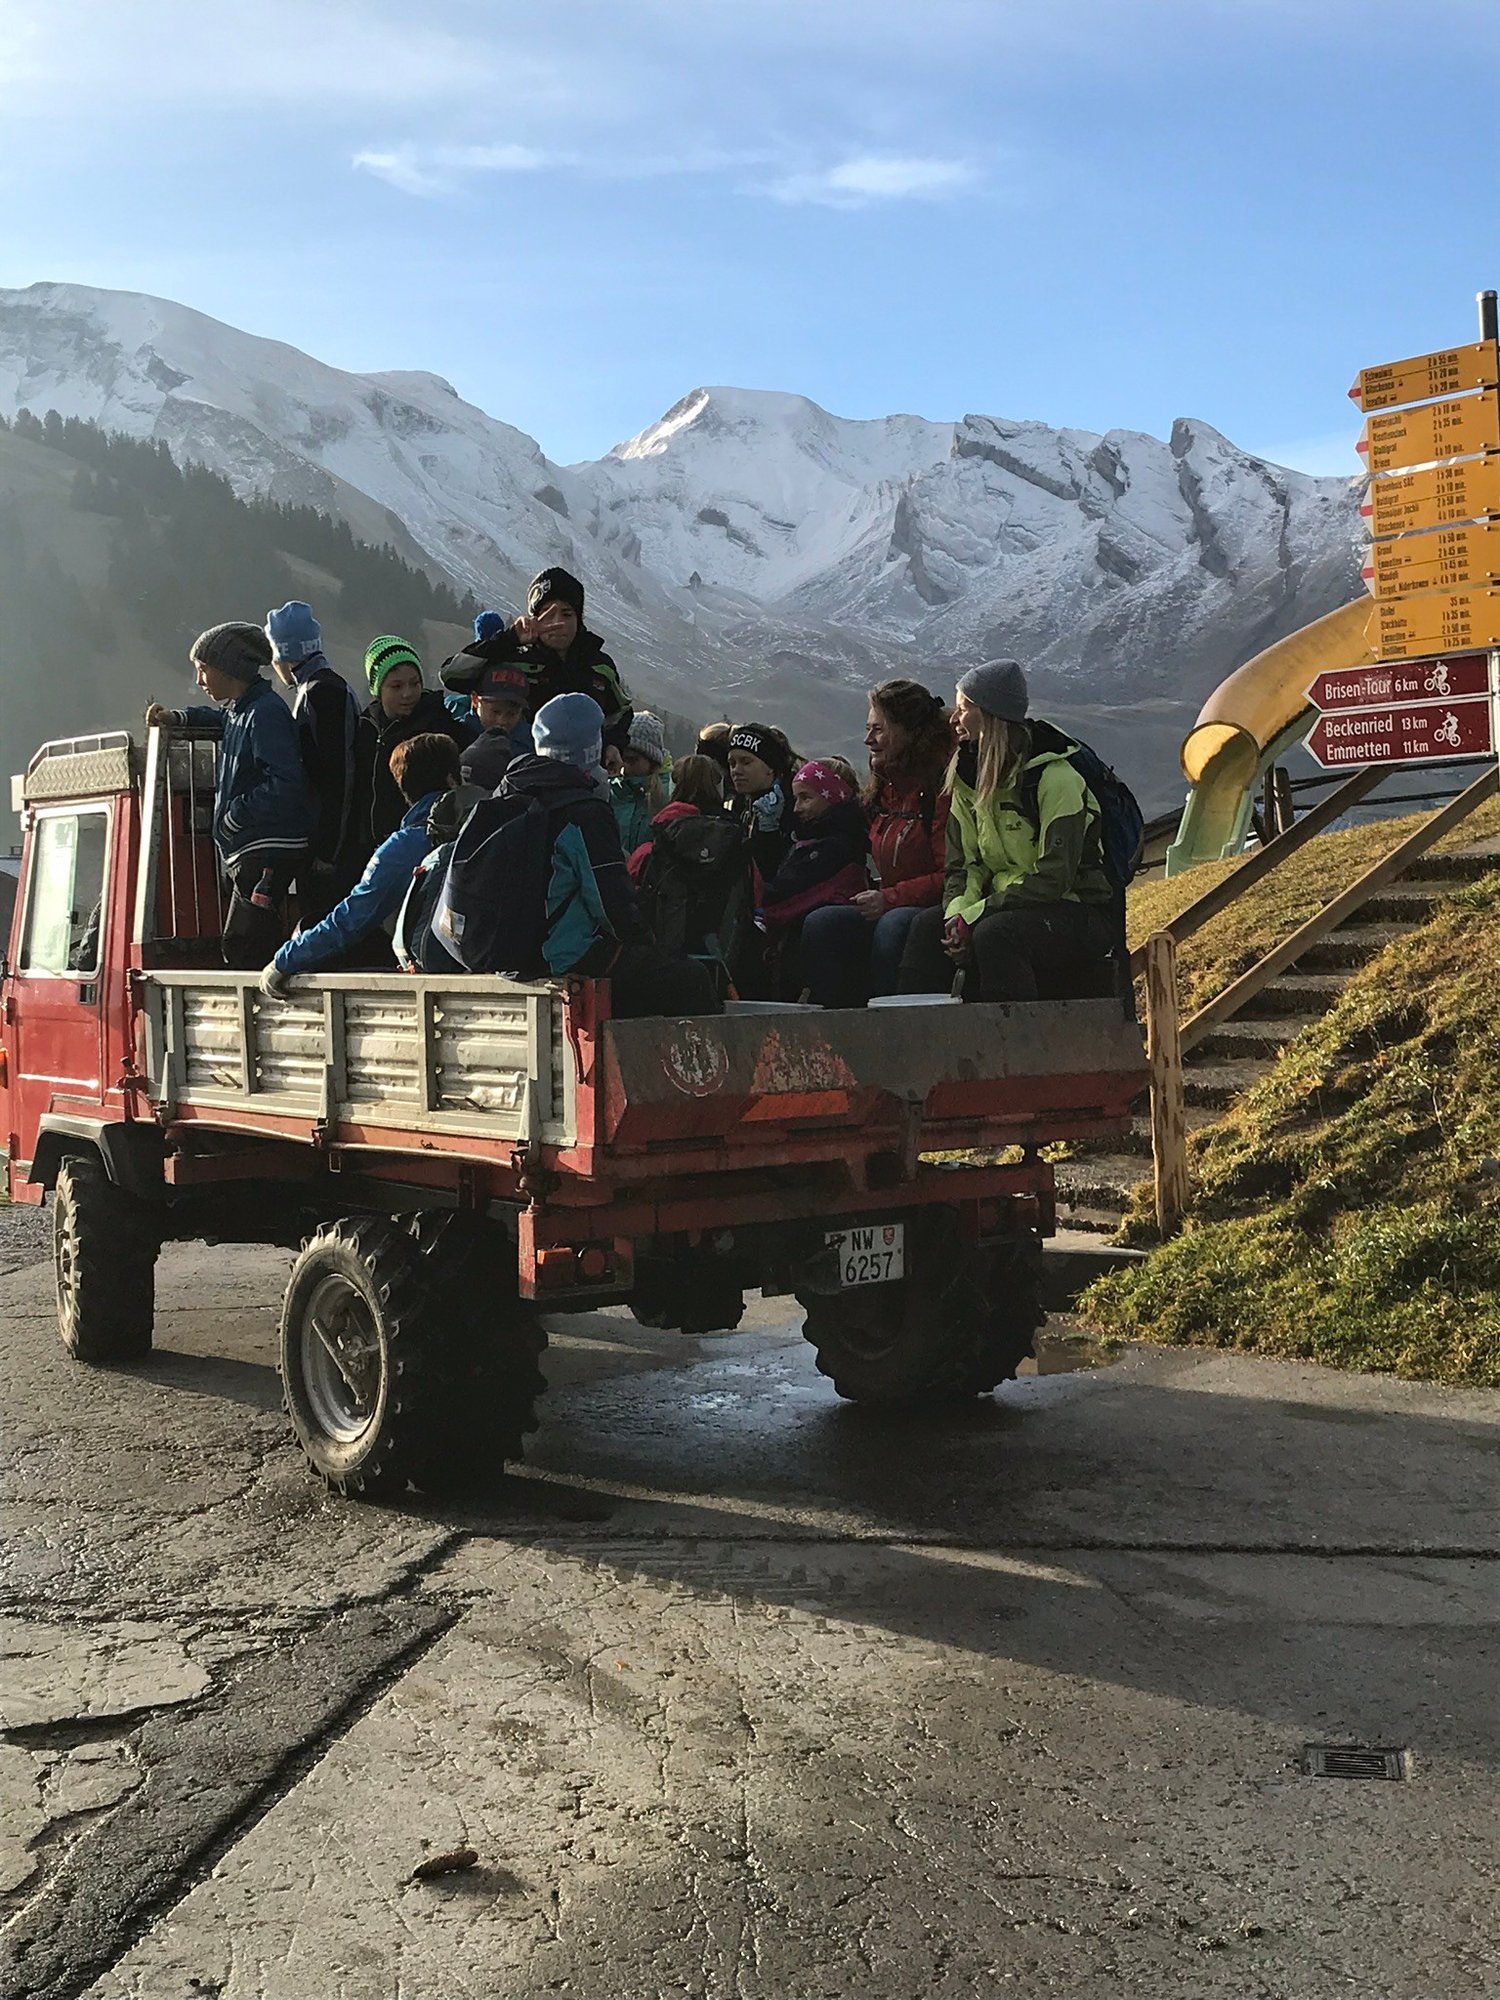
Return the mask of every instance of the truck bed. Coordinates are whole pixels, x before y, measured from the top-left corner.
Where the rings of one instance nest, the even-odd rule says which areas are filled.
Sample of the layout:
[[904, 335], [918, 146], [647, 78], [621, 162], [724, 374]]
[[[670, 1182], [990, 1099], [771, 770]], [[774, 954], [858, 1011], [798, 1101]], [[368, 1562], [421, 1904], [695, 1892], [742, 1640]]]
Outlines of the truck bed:
[[159, 1117], [321, 1145], [389, 1151], [437, 1151], [493, 1161], [523, 1144], [544, 1149], [560, 1171], [589, 1172], [606, 1155], [615, 1170], [661, 1173], [674, 1158], [696, 1173], [775, 1162], [793, 1142], [800, 1160], [863, 1151], [957, 1150], [1108, 1136], [1123, 1129], [1146, 1073], [1140, 1032], [1113, 1000], [846, 1010], [757, 1009], [689, 1020], [594, 1021], [592, 989], [586, 982], [521, 984], [490, 976], [334, 975], [299, 979], [287, 1000], [262, 997], [254, 974], [194, 971], [141, 973], [147, 1025], [146, 1072]]

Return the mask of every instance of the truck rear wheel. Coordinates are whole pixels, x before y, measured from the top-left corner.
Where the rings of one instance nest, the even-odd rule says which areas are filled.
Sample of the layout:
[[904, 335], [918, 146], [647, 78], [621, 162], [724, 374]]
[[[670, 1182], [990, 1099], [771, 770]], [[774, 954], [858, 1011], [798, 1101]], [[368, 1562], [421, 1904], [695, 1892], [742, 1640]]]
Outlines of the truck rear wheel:
[[54, 1193], [54, 1254], [59, 1330], [64, 1347], [76, 1360], [93, 1365], [117, 1365], [144, 1359], [151, 1352], [154, 1320], [154, 1270], [160, 1246], [160, 1220], [150, 1203], [114, 1185], [97, 1156], [70, 1153], [59, 1164]]
[[484, 1488], [502, 1475], [505, 1462], [521, 1460], [525, 1436], [537, 1427], [536, 1401], [547, 1385], [539, 1363], [547, 1347], [547, 1334], [535, 1305], [518, 1297], [514, 1246], [500, 1232], [444, 1219], [434, 1231], [418, 1225], [424, 1259], [442, 1287], [450, 1315], [443, 1364], [443, 1419], [432, 1435], [416, 1483], [434, 1494]]
[[1038, 1302], [1038, 1246], [1026, 1239], [1007, 1247], [977, 1250], [962, 1243], [956, 1214], [939, 1208], [912, 1219], [908, 1226], [913, 1260], [910, 1275], [893, 1283], [798, 1296], [805, 1312], [804, 1334], [817, 1350], [817, 1366], [845, 1399], [886, 1406], [970, 1399], [1011, 1378], [1033, 1350], [1034, 1335], [1043, 1318]]
[[439, 1379], [443, 1326], [439, 1296], [422, 1279], [419, 1247], [408, 1232], [386, 1219], [345, 1219], [323, 1226], [307, 1241], [294, 1262], [284, 1299], [280, 1327], [280, 1365], [288, 1413], [310, 1466], [337, 1492], [366, 1497], [402, 1491], [426, 1461], [439, 1415]]
[[309, 1464], [332, 1488], [357, 1498], [398, 1493], [409, 1484], [444, 1493], [473, 1484], [520, 1456], [523, 1434], [535, 1426], [535, 1398], [545, 1384], [537, 1363], [547, 1341], [538, 1317], [516, 1297], [513, 1267], [508, 1289], [489, 1252], [494, 1242], [447, 1229], [448, 1218], [418, 1218], [406, 1226], [384, 1218], [346, 1219], [323, 1226], [304, 1246], [292, 1267], [281, 1318], [281, 1370], [288, 1412]]

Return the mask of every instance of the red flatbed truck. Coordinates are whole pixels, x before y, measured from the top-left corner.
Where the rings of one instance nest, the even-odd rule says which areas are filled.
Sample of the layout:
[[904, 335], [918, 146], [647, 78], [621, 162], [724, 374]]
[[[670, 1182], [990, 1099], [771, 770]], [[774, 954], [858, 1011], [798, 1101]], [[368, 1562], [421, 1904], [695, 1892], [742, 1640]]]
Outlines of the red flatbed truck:
[[[735, 1327], [748, 1289], [796, 1296], [821, 1367], [843, 1396], [892, 1404], [985, 1393], [1012, 1374], [1032, 1347], [1040, 1244], [1054, 1229], [1053, 1177], [1041, 1147], [1120, 1134], [1146, 1075], [1140, 1032], [1118, 1001], [741, 1011], [690, 1020], [610, 1020], [607, 983], [365, 973], [299, 978], [285, 1000], [262, 997], [254, 975], [220, 969], [221, 887], [209, 836], [216, 744], [186, 728], [153, 728], [143, 748], [123, 732], [45, 744], [16, 785], [25, 830], [21, 883], [0, 990], [0, 1126], [11, 1198], [36, 1204], [53, 1192], [58, 1313], [63, 1343], [80, 1362], [118, 1366], [151, 1350], [156, 1258], [162, 1241], [198, 1237], [298, 1245], [280, 1317], [281, 1364], [289, 1412], [308, 1461], [334, 1488], [357, 1495], [453, 1485], [517, 1456], [541, 1382], [541, 1314], [627, 1303], [646, 1324], [698, 1334]], [[1004, 1162], [968, 1165], [942, 1156], [1002, 1153]]]

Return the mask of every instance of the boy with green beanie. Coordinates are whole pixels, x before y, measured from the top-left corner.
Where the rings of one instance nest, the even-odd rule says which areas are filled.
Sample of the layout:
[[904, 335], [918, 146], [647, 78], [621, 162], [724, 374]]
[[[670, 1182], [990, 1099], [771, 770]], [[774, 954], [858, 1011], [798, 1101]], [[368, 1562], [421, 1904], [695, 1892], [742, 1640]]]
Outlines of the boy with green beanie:
[[438, 694], [424, 687], [421, 659], [409, 642], [395, 634], [382, 634], [370, 642], [365, 654], [365, 673], [373, 698], [362, 714], [357, 753], [367, 831], [372, 849], [398, 829], [408, 807], [390, 771], [390, 756], [400, 743], [422, 733], [445, 734], [462, 750], [480, 733], [473, 719], [454, 716]]

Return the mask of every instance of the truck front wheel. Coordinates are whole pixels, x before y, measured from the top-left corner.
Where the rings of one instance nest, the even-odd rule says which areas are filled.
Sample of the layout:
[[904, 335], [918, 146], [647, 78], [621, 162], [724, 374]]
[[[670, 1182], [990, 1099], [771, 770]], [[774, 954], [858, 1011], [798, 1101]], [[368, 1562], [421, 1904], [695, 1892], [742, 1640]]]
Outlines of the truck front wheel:
[[150, 1203], [114, 1185], [97, 1156], [70, 1153], [59, 1164], [54, 1194], [54, 1255], [59, 1328], [64, 1347], [76, 1360], [101, 1367], [143, 1360], [151, 1352], [154, 1315], [154, 1270], [160, 1246], [161, 1220]]
[[1022, 1360], [1032, 1354], [1035, 1331], [1044, 1318], [1038, 1303], [1038, 1246], [1028, 1240], [1001, 1247], [977, 1249], [962, 1242], [955, 1214], [940, 1208], [912, 1219], [909, 1228], [913, 1270], [901, 1281], [798, 1296], [805, 1312], [804, 1334], [817, 1350], [817, 1366], [847, 1400], [890, 1406], [973, 1398], [1014, 1377]]

